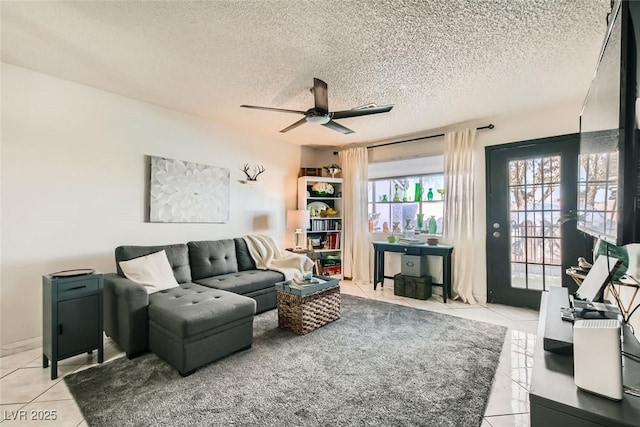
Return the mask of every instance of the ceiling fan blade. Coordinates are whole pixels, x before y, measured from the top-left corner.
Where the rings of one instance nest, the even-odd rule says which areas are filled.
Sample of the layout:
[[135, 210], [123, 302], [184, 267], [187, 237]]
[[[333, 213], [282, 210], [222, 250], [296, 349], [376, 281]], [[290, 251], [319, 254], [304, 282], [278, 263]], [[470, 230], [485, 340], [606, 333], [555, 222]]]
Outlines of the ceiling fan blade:
[[284, 109], [267, 107], [248, 105], [243, 105], [240, 105], [240, 107], [263, 110], [279, 112], [293, 113], [300, 114], [305, 114], [305, 111], [295, 110]]
[[306, 117], [303, 117], [303, 118], [289, 126], [279, 131], [282, 133], [288, 132], [289, 131], [305, 123], [306, 121]]
[[315, 109], [320, 112], [329, 113], [328, 104], [328, 94], [327, 92], [328, 88], [326, 83], [320, 79], [314, 78], [314, 85], [313, 89], [315, 105]]
[[354, 131], [339, 124], [337, 123], [332, 120], [322, 125], [324, 126], [336, 131], [337, 131], [343, 134], [349, 134], [354, 133]]
[[386, 106], [369, 107], [365, 108], [348, 110], [333, 112], [332, 115], [332, 119], [339, 119], [353, 117], [375, 114], [389, 112], [393, 107], [393, 105], [384, 105]]

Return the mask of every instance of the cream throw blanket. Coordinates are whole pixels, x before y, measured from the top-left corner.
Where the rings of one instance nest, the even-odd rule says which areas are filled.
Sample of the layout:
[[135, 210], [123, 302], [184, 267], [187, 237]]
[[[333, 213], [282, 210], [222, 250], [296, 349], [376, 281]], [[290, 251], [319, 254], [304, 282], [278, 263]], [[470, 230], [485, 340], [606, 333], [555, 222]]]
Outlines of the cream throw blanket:
[[285, 280], [290, 280], [294, 278], [302, 278], [303, 271], [313, 271], [313, 261], [306, 256], [283, 250], [279, 248], [271, 236], [259, 234], [243, 236], [246, 242], [251, 256], [256, 264], [257, 269], [266, 270], [272, 270], [280, 272], [285, 275]]

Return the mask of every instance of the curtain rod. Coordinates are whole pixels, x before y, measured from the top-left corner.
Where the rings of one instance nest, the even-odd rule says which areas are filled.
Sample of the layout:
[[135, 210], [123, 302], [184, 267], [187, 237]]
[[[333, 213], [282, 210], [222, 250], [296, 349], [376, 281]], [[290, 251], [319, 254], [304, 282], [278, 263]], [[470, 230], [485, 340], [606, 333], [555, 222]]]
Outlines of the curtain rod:
[[[410, 142], [444, 136], [446, 134], [443, 133], [421, 137], [410, 139], [392, 142], [374, 145], [366, 147], [368, 149], [376, 148], [386, 146]], [[490, 124], [483, 126], [475, 128], [478, 130], [488, 129], [491, 130], [495, 128], [494, 124]], [[334, 151], [333, 154], [336, 155], [338, 154], [338, 151]]]

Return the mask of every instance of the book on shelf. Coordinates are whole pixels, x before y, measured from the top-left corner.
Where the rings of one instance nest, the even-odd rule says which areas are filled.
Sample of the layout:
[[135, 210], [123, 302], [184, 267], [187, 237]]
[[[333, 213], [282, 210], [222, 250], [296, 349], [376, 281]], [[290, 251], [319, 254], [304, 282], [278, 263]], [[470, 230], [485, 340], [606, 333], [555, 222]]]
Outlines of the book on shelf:
[[327, 234], [326, 241], [326, 249], [340, 249], [340, 234], [338, 233], [333, 233], [331, 234]]
[[341, 221], [334, 219], [320, 219], [312, 218], [311, 225], [311, 231], [340, 231], [341, 227]]
[[336, 265], [325, 266], [321, 268], [320, 274], [324, 276], [330, 276], [341, 275], [341, 265], [340, 264]]
[[341, 258], [336, 255], [330, 255], [322, 258], [315, 259], [316, 270], [320, 275], [325, 276], [333, 276], [341, 274]]

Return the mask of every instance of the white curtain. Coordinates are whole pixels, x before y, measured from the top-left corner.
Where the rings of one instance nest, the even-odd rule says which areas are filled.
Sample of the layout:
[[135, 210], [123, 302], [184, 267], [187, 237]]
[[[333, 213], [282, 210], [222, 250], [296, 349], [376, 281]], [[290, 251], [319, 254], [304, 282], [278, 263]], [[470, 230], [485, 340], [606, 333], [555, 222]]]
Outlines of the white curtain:
[[455, 294], [454, 298], [470, 304], [477, 303], [472, 293], [474, 270], [474, 189], [473, 185], [474, 173], [474, 145], [476, 129], [467, 129], [459, 131], [454, 131], [445, 134], [446, 149], [445, 158], [445, 196], [443, 241], [454, 246], [453, 257], [453, 285], [452, 289]]
[[339, 152], [339, 158], [342, 169], [343, 183], [342, 187], [343, 205], [342, 219], [343, 231], [343, 255], [342, 262], [343, 276], [356, 282], [369, 283], [369, 246], [367, 220], [368, 160], [367, 148], [362, 147], [344, 150]]

